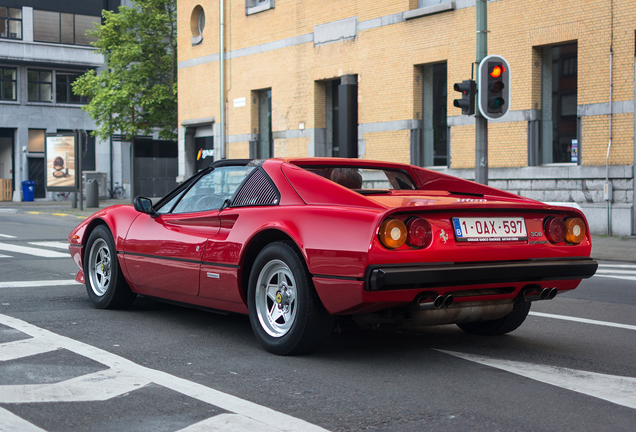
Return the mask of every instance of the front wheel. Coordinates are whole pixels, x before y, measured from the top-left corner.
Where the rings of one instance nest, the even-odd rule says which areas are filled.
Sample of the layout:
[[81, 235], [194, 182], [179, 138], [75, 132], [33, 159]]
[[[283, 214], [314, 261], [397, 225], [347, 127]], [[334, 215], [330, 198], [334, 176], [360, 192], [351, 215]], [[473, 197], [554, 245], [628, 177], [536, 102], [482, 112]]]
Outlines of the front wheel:
[[128, 307], [134, 300], [136, 295], [130, 288], [124, 277], [119, 264], [113, 238], [107, 226], [99, 225], [92, 231], [87, 242], [84, 263], [85, 282], [88, 295], [97, 309], [112, 309]]
[[296, 355], [314, 351], [327, 340], [333, 329], [335, 319], [326, 312], [317, 295], [303, 260], [290, 244], [282, 242], [275, 242], [265, 247], [256, 258], [249, 280], [248, 297], [249, 318], [254, 334], [266, 350], [279, 355]]
[[479, 335], [502, 335], [513, 331], [519, 327], [525, 320], [529, 312], [531, 304], [530, 302], [520, 301], [514, 302], [513, 310], [507, 315], [499, 319], [495, 320], [480, 322], [476, 322], [457, 324], [458, 327], [467, 333]]

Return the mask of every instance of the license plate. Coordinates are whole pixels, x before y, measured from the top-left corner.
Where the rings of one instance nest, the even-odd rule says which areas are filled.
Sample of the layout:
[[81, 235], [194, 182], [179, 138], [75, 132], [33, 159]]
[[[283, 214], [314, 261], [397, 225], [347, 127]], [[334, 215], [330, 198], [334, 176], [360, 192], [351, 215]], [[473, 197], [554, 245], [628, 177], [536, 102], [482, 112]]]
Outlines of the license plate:
[[524, 218], [520, 217], [483, 217], [479, 218], [473, 217], [454, 217], [452, 220], [456, 241], [475, 242], [519, 241], [528, 239]]

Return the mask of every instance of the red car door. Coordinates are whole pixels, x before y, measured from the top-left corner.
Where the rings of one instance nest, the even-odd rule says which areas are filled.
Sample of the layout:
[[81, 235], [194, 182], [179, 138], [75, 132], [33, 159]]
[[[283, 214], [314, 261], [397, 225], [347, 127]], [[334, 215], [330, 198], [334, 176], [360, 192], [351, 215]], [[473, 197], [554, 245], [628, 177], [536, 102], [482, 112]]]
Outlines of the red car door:
[[219, 230], [218, 209], [211, 212], [178, 214], [163, 214], [157, 217], [143, 214], [134, 221], [129, 231], [124, 248], [126, 268], [130, 279], [137, 288], [153, 289], [194, 296], [198, 295], [200, 267], [207, 239], [213, 237]]
[[201, 267], [207, 242], [218, 234], [220, 227], [219, 211], [227, 199], [231, 197], [246, 175], [253, 168], [244, 166], [222, 166], [210, 170], [183, 187], [175, 196], [155, 210], [159, 213], [154, 215], [142, 214], [133, 222], [128, 233], [124, 247], [126, 268], [129, 278], [141, 293], [149, 293], [143, 289], [167, 291], [190, 296], [199, 296]]

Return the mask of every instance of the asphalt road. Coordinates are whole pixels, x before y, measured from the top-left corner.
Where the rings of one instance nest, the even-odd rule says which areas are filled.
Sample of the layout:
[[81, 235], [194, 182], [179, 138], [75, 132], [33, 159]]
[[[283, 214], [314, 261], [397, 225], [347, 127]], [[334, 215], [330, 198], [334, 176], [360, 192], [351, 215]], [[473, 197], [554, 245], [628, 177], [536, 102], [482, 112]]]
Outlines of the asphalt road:
[[[636, 420], [636, 308], [636, 265], [604, 261], [600, 273], [572, 292], [550, 301], [533, 303], [531, 314], [520, 329], [503, 337], [468, 336], [455, 326], [432, 327], [418, 332], [389, 328], [361, 328], [344, 326], [319, 353], [300, 357], [277, 357], [262, 350], [252, 334], [247, 317], [215, 314], [138, 298], [128, 311], [94, 310], [81, 284], [57, 284], [74, 278], [76, 266], [69, 257], [43, 257], [15, 251], [15, 245], [65, 254], [59, 243], [66, 243], [66, 237], [79, 218], [0, 212], [0, 330], [0, 431], [167, 431], [188, 430], [261, 431], [272, 430], [403, 431], [632, 431]], [[19, 281], [25, 286], [7, 287]]]

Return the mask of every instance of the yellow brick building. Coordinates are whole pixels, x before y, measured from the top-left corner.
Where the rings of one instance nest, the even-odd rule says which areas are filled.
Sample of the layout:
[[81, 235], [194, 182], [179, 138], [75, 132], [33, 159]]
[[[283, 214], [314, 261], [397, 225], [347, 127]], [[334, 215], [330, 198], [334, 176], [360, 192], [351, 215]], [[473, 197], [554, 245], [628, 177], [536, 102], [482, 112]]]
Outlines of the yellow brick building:
[[[201, 159], [201, 154], [222, 158], [258, 158], [276, 156], [349, 156], [411, 163], [440, 170], [466, 178], [474, 178], [475, 152], [475, 119], [452, 105], [461, 95], [453, 91], [453, 84], [473, 77], [476, 55], [476, 0], [329, 0], [224, 0], [178, 0], [179, 57], [179, 171], [181, 180], [210, 162]], [[492, 0], [487, 2], [488, 54], [502, 55], [510, 64], [511, 88], [508, 114], [488, 126], [488, 184], [543, 201], [578, 203], [587, 214], [593, 233], [636, 234], [636, 218], [634, 210], [634, 122], [636, 1], [630, 0]], [[603, 194], [607, 176], [614, 190], [608, 205]]]

